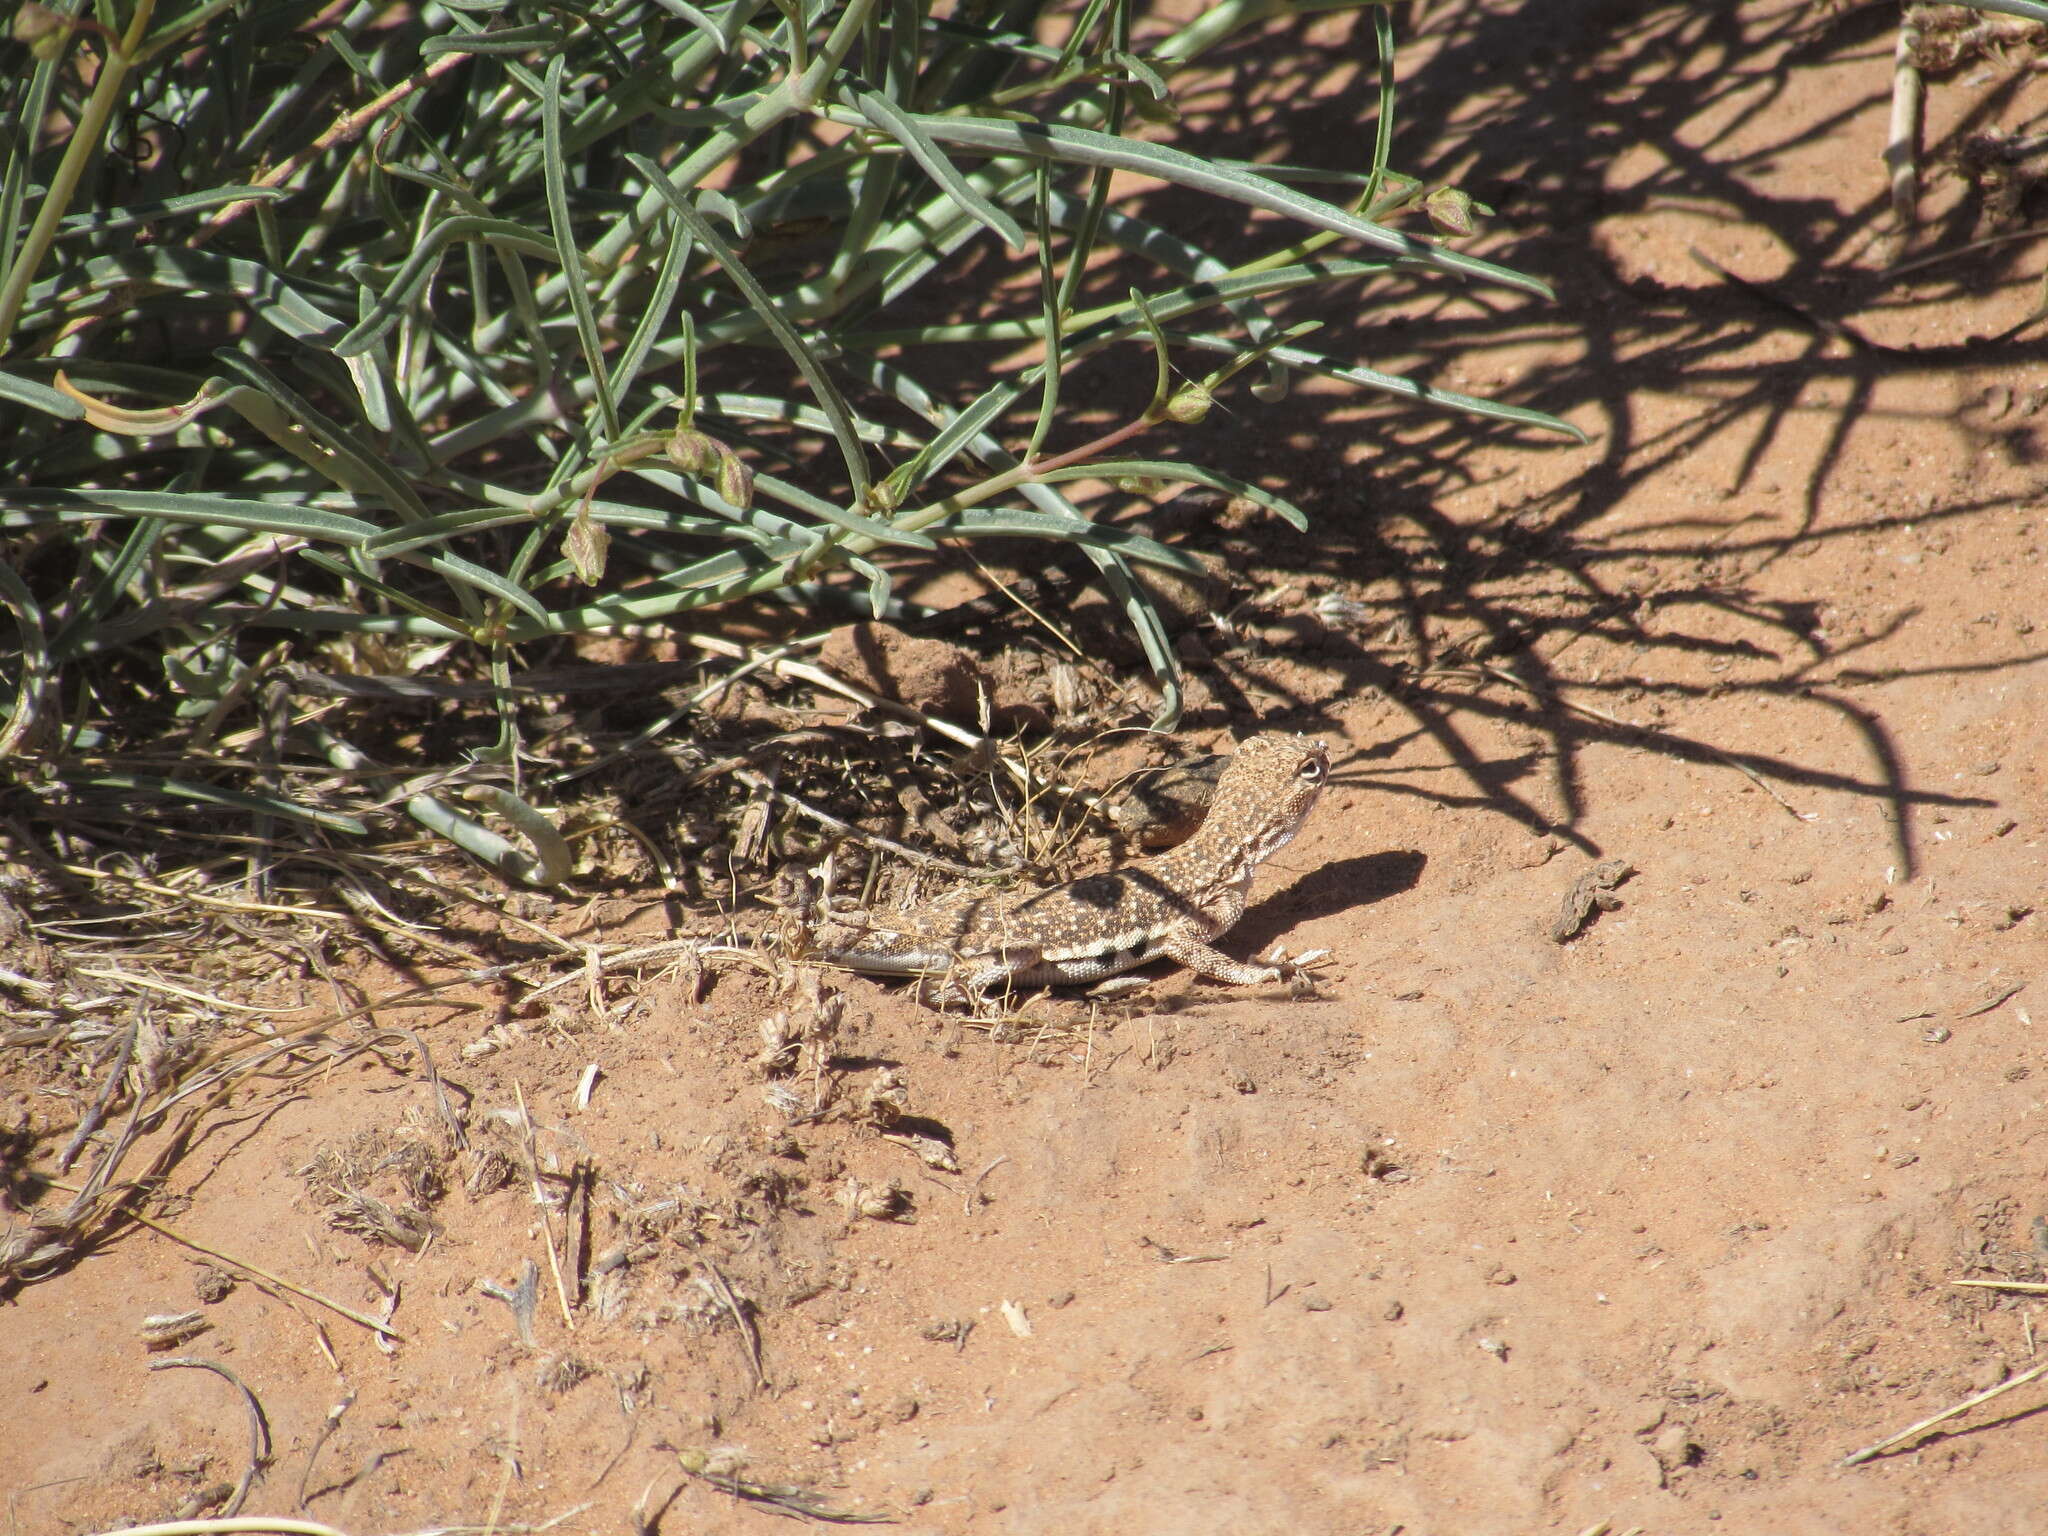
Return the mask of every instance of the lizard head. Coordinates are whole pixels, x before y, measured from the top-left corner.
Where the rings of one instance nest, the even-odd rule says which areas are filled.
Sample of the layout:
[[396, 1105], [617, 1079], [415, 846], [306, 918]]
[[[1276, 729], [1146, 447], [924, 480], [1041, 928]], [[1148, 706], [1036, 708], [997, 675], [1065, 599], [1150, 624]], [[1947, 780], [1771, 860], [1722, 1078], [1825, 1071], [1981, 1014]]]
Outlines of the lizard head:
[[1245, 740], [1219, 779], [1210, 818], [1216, 832], [1242, 844], [1251, 862], [1255, 864], [1292, 840], [1318, 799], [1328, 776], [1328, 752], [1324, 741], [1294, 734], [1262, 733]]

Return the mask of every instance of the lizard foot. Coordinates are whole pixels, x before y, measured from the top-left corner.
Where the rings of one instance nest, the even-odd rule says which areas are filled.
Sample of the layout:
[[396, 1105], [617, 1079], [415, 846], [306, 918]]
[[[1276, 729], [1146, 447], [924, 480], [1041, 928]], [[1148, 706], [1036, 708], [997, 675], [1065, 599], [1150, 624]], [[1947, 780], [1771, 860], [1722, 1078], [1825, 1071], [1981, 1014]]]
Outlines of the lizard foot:
[[1292, 996], [1304, 997], [1317, 995], [1318, 973], [1329, 968], [1332, 952], [1327, 948], [1311, 950], [1290, 958], [1282, 945], [1276, 944], [1266, 957], [1264, 963], [1272, 967], [1276, 979], [1287, 981]]

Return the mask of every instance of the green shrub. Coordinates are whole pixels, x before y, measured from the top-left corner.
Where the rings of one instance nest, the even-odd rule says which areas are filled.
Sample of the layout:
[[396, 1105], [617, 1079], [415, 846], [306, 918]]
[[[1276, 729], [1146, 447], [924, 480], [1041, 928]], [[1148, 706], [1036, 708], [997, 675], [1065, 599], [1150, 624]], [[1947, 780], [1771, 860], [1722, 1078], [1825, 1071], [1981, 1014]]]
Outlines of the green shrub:
[[[205, 800], [354, 828], [359, 824], [196, 761], [297, 644], [347, 641], [391, 670], [468, 669], [499, 684], [496, 764], [519, 767], [517, 719], [504, 688], [517, 647], [683, 616], [765, 593], [887, 616], [893, 561], [955, 539], [1043, 537], [1085, 549], [1143, 644], [1169, 724], [1179, 708], [1173, 656], [1136, 566], [1190, 567], [1187, 554], [1092, 517], [1077, 488], [1141, 478], [1212, 486], [1302, 522], [1284, 497], [1168, 453], [1233, 374], [1254, 365], [1270, 399], [1290, 372], [1318, 374], [1545, 429], [1570, 430], [1540, 414], [1432, 390], [1314, 351], [1268, 307], [1294, 290], [1412, 278], [1546, 291], [1537, 281], [1384, 224], [1411, 204], [1456, 232], [1469, 206], [1389, 171], [1392, 60], [1386, 10], [1371, 13], [1382, 55], [1376, 157], [1348, 179], [1191, 155], [1170, 146], [1174, 82], [1224, 39], [1271, 18], [1345, 8], [1322, 1], [1221, 4], [1166, 32], [1129, 4], [877, 3], [441, 0], [418, 6], [100, 0], [89, 19], [32, 3], [17, 13], [0, 188], [0, 349], [6, 596], [19, 629], [0, 755], [71, 785]], [[1157, 391], [1140, 417], [1067, 448], [1059, 381], [1076, 360], [1121, 342], [1156, 355]], [[1110, 179], [1124, 171], [1267, 213], [1229, 252], [1207, 251], [1118, 207]], [[178, 773], [106, 772], [107, 754], [143, 742], [186, 754]], [[307, 725], [291, 747], [346, 769], [367, 766], [347, 741]], [[1081, 304], [1108, 259], [1126, 300]], [[1167, 358], [1215, 370], [1176, 386]], [[440, 803], [420, 795], [407, 807], [432, 826]], [[1299, 189], [1337, 181], [1341, 205]]]

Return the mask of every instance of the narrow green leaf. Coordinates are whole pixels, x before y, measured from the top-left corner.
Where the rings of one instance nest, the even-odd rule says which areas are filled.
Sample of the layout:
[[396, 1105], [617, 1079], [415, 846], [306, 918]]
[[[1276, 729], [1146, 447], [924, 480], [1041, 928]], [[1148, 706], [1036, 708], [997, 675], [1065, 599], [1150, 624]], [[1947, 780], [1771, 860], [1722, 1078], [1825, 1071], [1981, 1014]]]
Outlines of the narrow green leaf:
[[345, 634], [442, 642], [471, 640], [470, 630], [458, 621], [443, 622], [412, 613], [370, 614], [338, 609], [282, 607], [266, 603], [261, 605], [219, 604], [208, 611], [222, 624], [261, 629], [274, 629], [312, 634]]
[[619, 414], [598, 333], [580, 249], [576, 243], [568, 204], [567, 177], [562, 138], [562, 85], [567, 59], [557, 51], [548, 63], [541, 96], [543, 131], [542, 153], [546, 198], [556, 250], [590, 381], [603, 419], [606, 441], [616, 440], [620, 432]]
[[892, 578], [886, 569], [859, 556], [848, 555], [847, 566], [868, 581], [868, 587], [865, 595], [870, 617], [880, 621], [888, 616], [891, 604]]
[[729, 48], [730, 42], [714, 21], [704, 12], [682, 0], [653, 0], [658, 7], [684, 20], [697, 29], [721, 55]]
[[[1380, 390], [1419, 403], [1525, 426], [1571, 438], [1583, 444], [1590, 440], [1585, 432], [1570, 423], [1544, 412], [1446, 390], [1295, 347], [1276, 347], [1271, 355], [1302, 371]], [[1219, 335], [1178, 333], [1173, 338], [1182, 345], [1220, 352], [1241, 352], [1241, 344]]]
[[510, 221], [459, 215], [443, 220], [428, 230], [380, 292], [372, 310], [334, 344], [332, 350], [341, 357], [364, 350], [396, 324], [406, 309], [412, 305], [443, 256], [448, 245], [458, 240], [473, 239], [500, 245], [520, 253], [556, 259], [559, 253], [553, 241]]
[[298, 505], [222, 497], [210, 494], [108, 490], [73, 490], [31, 487], [5, 493], [9, 506], [91, 516], [151, 516], [186, 525], [233, 527], [349, 546], [359, 545], [378, 532], [377, 525], [343, 514]]
[[[126, 795], [145, 794], [244, 811], [259, 815], [273, 815], [359, 836], [368, 836], [368, 826], [354, 817], [299, 804], [278, 797], [157, 776], [115, 772], [89, 775], [68, 780], [75, 788], [118, 791]], [[133, 811], [137, 811], [131, 799], [123, 802]]]
[[500, 507], [472, 507], [440, 514], [377, 533], [359, 546], [366, 558], [379, 559], [394, 557], [465, 534], [483, 531], [495, 527], [524, 525], [534, 522], [533, 514], [522, 510]]
[[849, 513], [836, 505], [776, 476], [758, 472], [754, 475], [756, 489], [806, 514], [832, 523], [851, 532], [861, 534], [882, 544], [922, 550], [936, 549], [936, 544], [926, 535], [914, 530], [900, 529], [889, 523]]
[[458, 584], [504, 601], [531, 618], [545, 620], [548, 612], [541, 603], [510, 579], [475, 562], [445, 551], [424, 554], [414, 551], [395, 557], [410, 563], [424, 567]]
[[[1227, 306], [1240, 299], [1278, 294], [1305, 287], [1322, 287], [1344, 278], [1378, 276], [1402, 264], [1394, 259], [1362, 261], [1336, 257], [1324, 257], [1278, 267], [1260, 268], [1145, 296], [1145, 310], [1164, 324], [1198, 311]], [[953, 327], [919, 327], [900, 330], [848, 332], [837, 337], [842, 346], [863, 351], [895, 345], [1036, 340], [1040, 321], [1034, 319]], [[1107, 306], [1068, 318], [1067, 344], [1071, 351], [1096, 350], [1134, 335], [1145, 328], [1141, 312], [1135, 304]], [[842, 366], [856, 366], [850, 355]]]
[[1147, 418], [1156, 420], [1166, 404], [1171, 390], [1171, 368], [1166, 340], [1160, 325], [1140, 292], [1134, 288], [1129, 291], [1133, 307], [1137, 312], [1154, 352], [1155, 360], [1155, 383], [1153, 395], [1145, 411]]
[[406, 801], [406, 813], [423, 826], [458, 845], [506, 878], [542, 888], [554, 888], [566, 880], [574, 865], [567, 841], [547, 818], [525, 802], [497, 785], [474, 785], [469, 790], [470, 797], [491, 805], [529, 840], [531, 851], [515, 846], [479, 822], [432, 796], [418, 795]]
[[12, 755], [29, 736], [41, 711], [42, 696], [53, 675], [46, 643], [43, 613], [30, 589], [10, 563], [0, 559], [0, 595], [5, 597], [19, 637], [20, 671], [16, 696], [4, 726], [0, 726], [0, 761]]
[[1364, 210], [1372, 210], [1385, 180], [1390, 159], [1395, 103], [1395, 53], [1391, 17], [1388, 7], [1375, 7], [1373, 14], [1374, 30], [1378, 67], [1378, 98], [1372, 163], [1368, 182], [1357, 206]]
[[144, 565], [170, 524], [160, 519], [143, 519], [133, 524], [121, 546], [70, 619], [52, 640], [51, 652], [61, 660], [69, 659], [79, 638], [96, 633], [107, 614], [111, 613]]
[[877, 91], [855, 92], [853, 102], [867, 120], [896, 140], [925, 171], [951, 198], [1015, 251], [1022, 251], [1026, 242], [1024, 232], [1014, 218], [986, 198], [953, 165], [912, 114], [903, 113]]
[[1184, 482], [1201, 485], [1255, 502], [1279, 516], [1298, 530], [1307, 531], [1308, 517], [1291, 502], [1250, 482], [1199, 465], [1173, 460], [1118, 459], [1098, 461], [1048, 472], [1039, 477], [1047, 483], [1086, 478], [1105, 479], [1128, 476]]
[[533, 53], [550, 54], [559, 60], [564, 38], [563, 30], [553, 23], [533, 23], [461, 35], [444, 34], [423, 39], [418, 48], [423, 59], [451, 52], [491, 56], [515, 56]]
[[0, 398], [66, 420], [83, 420], [86, 413], [84, 405], [77, 400], [37, 381], [0, 370]]
[[[609, 382], [613, 400], [624, 400], [634, 385], [657, 338], [668, 323], [693, 245], [683, 229], [675, 229], [666, 245], [653, 293], [635, 326], [633, 334], [614, 365]], [[695, 371], [693, 357], [689, 371]]]
[[30, 290], [26, 317], [54, 307], [66, 312], [100, 292], [118, 292], [131, 304], [163, 291], [201, 293], [231, 302], [237, 309], [249, 311], [294, 340], [323, 344], [343, 331], [342, 324], [306, 295], [311, 292], [342, 302], [339, 292], [295, 276], [289, 283], [262, 262], [220, 256], [214, 252], [170, 246], [146, 246], [93, 257]]
[[[699, 396], [698, 408], [706, 414], [734, 421], [770, 421], [792, 425], [815, 431], [830, 431], [830, 421], [815, 407], [775, 397], [725, 392]], [[863, 441], [881, 446], [916, 449], [922, 441], [903, 430], [857, 417], [854, 424]]]
[[59, 224], [59, 241], [84, 234], [110, 232], [193, 214], [231, 203], [256, 201], [281, 202], [294, 195], [291, 189], [250, 185], [228, 185], [200, 192], [190, 193], [104, 210], [89, 210], [69, 215]]
[[342, 580], [351, 586], [368, 590], [407, 612], [467, 639], [475, 638], [475, 626], [426, 602], [414, 594], [385, 581], [350, 562], [309, 547], [298, 552], [299, 559]]
[[939, 473], [967, 446], [981, 436], [989, 424], [999, 418], [1016, 400], [1025, 385], [1020, 381], [999, 383], [991, 387], [965, 409], [952, 416], [916, 456], [890, 474], [889, 483], [899, 500], [906, 498], [933, 475]]
[[1514, 270], [1449, 250], [1370, 222], [1336, 206], [1249, 171], [1217, 167], [1193, 155], [1167, 146], [1054, 124], [959, 117], [918, 116], [917, 125], [937, 140], [995, 155], [1019, 154], [1134, 172], [1266, 210], [1361, 241], [1440, 270], [1492, 282], [1550, 299], [1555, 296], [1547, 284]]
[[1055, 424], [1066, 361], [1064, 353], [1065, 308], [1061, 296], [1063, 286], [1054, 250], [1052, 206], [1054, 198], [1051, 164], [1042, 164], [1034, 171], [1033, 206], [1038, 244], [1038, 255], [1041, 338], [1046, 354], [1037, 372], [1040, 391], [1039, 411], [1024, 455], [1027, 461], [1037, 459]]
[[[272, 402], [332, 454], [336, 463], [321, 463], [321, 468], [340, 488], [368, 498], [381, 498], [396, 512], [410, 520], [429, 515], [417, 491], [388, 460], [388, 452], [361, 440], [354, 431], [322, 412], [252, 356], [222, 348], [214, 356], [222, 370]], [[346, 468], [348, 474], [335, 474], [336, 468]]]
[[1178, 665], [1156, 604], [1119, 557], [1092, 544], [1082, 544], [1082, 549], [1103, 575], [1138, 636], [1154, 680], [1161, 692], [1161, 704], [1150, 725], [1156, 731], [1171, 730], [1180, 720], [1183, 704]]
[[854, 425], [852, 413], [812, 347], [795, 330], [777, 304], [740, 261], [728, 243], [654, 162], [639, 154], [627, 154], [626, 158], [666, 200], [676, 215], [719, 264], [803, 374], [833, 424], [833, 434], [847, 466], [855, 506], [865, 502], [869, 481], [864, 449]]
[[1063, 514], [1013, 509], [962, 509], [928, 526], [932, 532], [964, 537], [1016, 536], [1076, 543], [1196, 577], [1209, 576], [1209, 569], [1193, 556], [1122, 527]]

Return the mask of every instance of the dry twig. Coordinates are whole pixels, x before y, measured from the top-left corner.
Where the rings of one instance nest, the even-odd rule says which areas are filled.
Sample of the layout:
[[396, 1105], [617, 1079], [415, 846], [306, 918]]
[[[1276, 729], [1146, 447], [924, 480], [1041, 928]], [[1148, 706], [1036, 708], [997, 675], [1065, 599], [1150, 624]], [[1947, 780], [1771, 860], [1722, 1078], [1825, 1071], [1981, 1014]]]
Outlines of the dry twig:
[[868, 1524], [895, 1523], [894, 1517], [833, 1509], [818, 1502], [816, 1493], [799, 1485], [758, 1483], [716, 1468], [708, 1454], [700, 1451], [677, 1451], [678, 1463], [689, 1476], [733, 1497], [805, 1519], [834, 1524]]
[[1844, 1468], [1856, 1466], [1980, 1405], [2048, 1374], [2048, 1360], [2001, 1383], [1977, 1393], [1950, 1407], [1920, 1420], [1844, 1458], [1840, 1464]]
[[224, 1518], [231, 1519], [238, 1514], [254, 1481], [270, 1458], [271, 1438], [266, 1416], [260, 1402], [252, 1390], [231, 1370], [218, 1362], [194, 1357], [180, 1356], [150, 1363], [149, 1370], [154, 1371], [182, 1368], [210, 1371], [226, 1380], [243, 1394], [250, 1418], [251, 1445], [249, 1462], [224, 1511]]
[[117, 1201], [116, 1206], [121, 1213], [180, 1244], [251, 1276], [257, 1282], [284, 1290], [313, 1302], [396, 1342], [404, 1342], [404, 1336], [388, 1325], [249, 1262], [203, 1244], [168, 1226]]
[[695, 1278], [699, 1287], [731, 1316], [739, 1332], [757, 1387], [768, 1387], [768, 1378], [764, 1368], [760, 1336], [745, 1305], [718, 1268], [706, 1259], [700, 1262], [700, 1272]]

